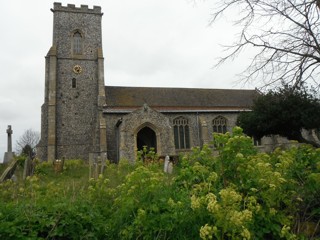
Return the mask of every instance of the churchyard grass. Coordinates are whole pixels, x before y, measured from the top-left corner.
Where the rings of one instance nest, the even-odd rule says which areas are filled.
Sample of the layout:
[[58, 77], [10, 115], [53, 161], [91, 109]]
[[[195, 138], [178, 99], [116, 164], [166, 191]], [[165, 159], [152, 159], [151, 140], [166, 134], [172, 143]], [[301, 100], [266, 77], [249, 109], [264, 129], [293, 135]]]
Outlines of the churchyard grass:
[[134, 165], [123, 159], [119, 164], [107, 164], [104, 174], [95, 179], [89, 179], [89, 166], [80, 160], [66, 160], [63, 171], [59, 173], [55, 172], [52, 163], [39, 163], [36, 168], [35, 175], [23, 181], [6, 181], [0, 185], [0, 239], [220, 239], [319, 239], [320, 207], [320, 150], [307, 145], [295, 146], [289, 149], [276, 149], [272, 154], [258, 153], [252, 144], [252, 140], [244, 135], [238, 127], [231, 133], [215, 135], [213, 144], [218, 148], [218, 154], [214, 154], [209, 146], [194, 149], [191, 153], [182, 157], [174, 167], [173, 174], [164, 173], [162, 164], [150, 161], [146, 164], [139, 160]]

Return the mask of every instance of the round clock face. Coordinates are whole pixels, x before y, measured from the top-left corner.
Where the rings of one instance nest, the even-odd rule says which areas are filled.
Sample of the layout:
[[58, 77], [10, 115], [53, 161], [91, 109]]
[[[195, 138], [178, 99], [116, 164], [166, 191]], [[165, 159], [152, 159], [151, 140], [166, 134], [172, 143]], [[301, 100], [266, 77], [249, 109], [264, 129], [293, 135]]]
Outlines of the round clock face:
[[75, 65], [73, 68], [74, 73], [79, 74], [82, 72], [82, 69], [80, 65]]

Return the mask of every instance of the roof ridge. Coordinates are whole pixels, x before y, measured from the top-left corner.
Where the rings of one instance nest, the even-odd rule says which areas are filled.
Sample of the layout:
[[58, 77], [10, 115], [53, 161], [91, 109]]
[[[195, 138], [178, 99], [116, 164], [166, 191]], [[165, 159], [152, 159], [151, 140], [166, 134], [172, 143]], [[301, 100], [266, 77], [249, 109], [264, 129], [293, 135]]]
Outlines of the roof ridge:
[[180, 87], [167, 87], [155, 86], [157, 87], [152, 86], [148, 87], [150, 86], [116, 86], [106, 85], [105, 88], [126, 88], [135, 89], [133, 88], [140, 89], [175, 89], [184, 90], [182, 89], [191, 90], [215, 90], [232, 91], [252, 91], [257, 92], [257, 89], [240, 89], [216, 88], [204, 88]]

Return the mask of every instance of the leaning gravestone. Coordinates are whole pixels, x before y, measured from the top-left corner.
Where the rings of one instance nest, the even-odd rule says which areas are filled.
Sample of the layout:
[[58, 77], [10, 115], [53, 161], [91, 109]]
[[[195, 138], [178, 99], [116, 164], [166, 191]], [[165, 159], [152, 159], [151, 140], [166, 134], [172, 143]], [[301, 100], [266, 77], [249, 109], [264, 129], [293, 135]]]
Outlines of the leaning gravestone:
[[6, 163], [10, 162], [11, 158], [12, 160], [14, 156], [14, 153], [12, 151], [12, 134], [13, 132], [11, 126], [12, 125], [8, 125], [7, 131], [6, 131], [8, 136], [7, 139], [7, 152], [5, 152], [4, 156], [3, 163]]
[[14, 174], [15, 170], [17, 166], [18, 160], [13, 158], [9, 165], [3, 173], [0, 178], [0, 183], [6, 180], [7, 180], [11, 179]]

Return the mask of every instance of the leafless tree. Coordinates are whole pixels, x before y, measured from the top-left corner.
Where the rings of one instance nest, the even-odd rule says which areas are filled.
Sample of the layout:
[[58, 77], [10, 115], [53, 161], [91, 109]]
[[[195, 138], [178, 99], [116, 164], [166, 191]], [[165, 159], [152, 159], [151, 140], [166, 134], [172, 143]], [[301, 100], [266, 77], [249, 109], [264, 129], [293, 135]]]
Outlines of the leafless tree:
[[23, 134], [17, 141], [16, 144], [16, 152], [19, 154], [21, 154], [23, 150], [27, 147], [33, 150], [34, 150], [40, 139], [40, 133], [31, 129], [27, 129]]
[[274, 87], [275, 85], [286, 84], [294, 87], [306, 83], [315, 87], [319, 87], [320, 83], [319, 75], [320, 51], [320, 0], [218, 0], [217, 7], [214, 11], [212, 19], [212, 24], [224, 15], [232, 18], [236, 26], [240, 27], [235, 42], [231, 45], [226, 47], [226, 54], [218, 60], [217, 66], [238, 56], [240, 53], [252, 48], [256, 51], [252, 60], [241, 74], [241, 79], [247, 83], [254, 83], [262, 88]]

